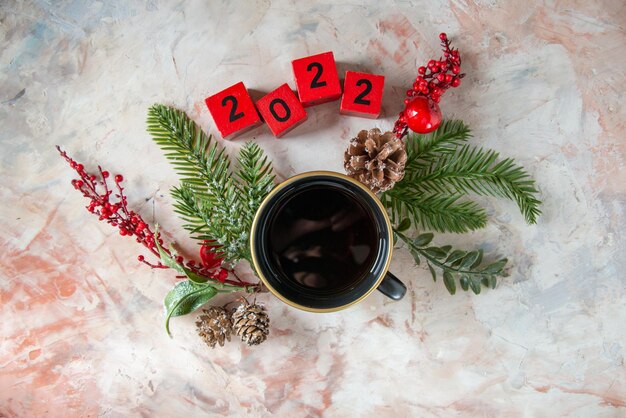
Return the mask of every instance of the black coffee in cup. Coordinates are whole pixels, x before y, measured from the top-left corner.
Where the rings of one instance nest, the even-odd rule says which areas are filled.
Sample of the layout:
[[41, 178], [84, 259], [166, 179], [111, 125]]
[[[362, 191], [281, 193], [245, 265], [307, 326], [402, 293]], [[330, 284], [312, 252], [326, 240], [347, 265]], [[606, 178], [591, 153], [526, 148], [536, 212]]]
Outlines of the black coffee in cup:
[[275, 208], [275, 214], [269, 226], [268, 246], [271, 262], [295, 285], [317, 293], [337, 293], [349, 288], [366, 276], [375, 261], [378, 242], [378, 235], [375, 221], [369, 209], [356, 199], [354, 195], [338, 188], [322, 187], [311, 187], [295, 193]]
[[253, 222], [250, 236], [252, 265], [268, 290], [289, 305], [308, 311], [319, 312], [330, 312], [345, 308], [360, 301], [376, 289], [394, 300], [400, 300], [406, 292], [405, 285], [388, 271], [393, 246], [392, 227], [384, 206], [369, 189], [355, 180], [342, 174], [330, 172], [309, 172], [292, 177], [274, 188], [261, 204]]

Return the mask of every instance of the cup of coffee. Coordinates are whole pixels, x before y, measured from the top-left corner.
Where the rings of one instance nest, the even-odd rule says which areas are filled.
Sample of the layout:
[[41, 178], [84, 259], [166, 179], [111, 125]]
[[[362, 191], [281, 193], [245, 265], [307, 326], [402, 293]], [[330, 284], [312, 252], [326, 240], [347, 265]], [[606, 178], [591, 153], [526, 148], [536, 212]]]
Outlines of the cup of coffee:
[[343, 309], [360, 301], [377, 289], [393, 300], [400, 300], [406, 292], [406, 286], [388, 271], [393, 249], [393, 231], [386, 210], [376, 196], [366, 187], [350, 177], [334, 172], [316, 171], [297, 175], [280, 184], [264, 199], [255, 216], [251, 231], [251, 251], [253, 266], [264, 284], [275, 296], [293, 307], [312, 312], [330, 312]]

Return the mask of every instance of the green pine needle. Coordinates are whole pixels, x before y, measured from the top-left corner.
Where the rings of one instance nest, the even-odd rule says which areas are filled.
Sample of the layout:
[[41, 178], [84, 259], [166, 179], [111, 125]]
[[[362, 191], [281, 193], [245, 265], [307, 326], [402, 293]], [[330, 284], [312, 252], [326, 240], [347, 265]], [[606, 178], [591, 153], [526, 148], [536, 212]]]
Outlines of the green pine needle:
[[538, 192], [533, 181], [525, 170], [510, 158], [498, 161], [500, 155], [496, 152], [465, 144], [466, 140], [471, 136], [469, 128], [461, 121], [444, 121], [437, 130], [427, 135], [411, 135], [407, 140], [407, 160], [405, 176], [393, 189], [382, 194], [381, 199], [395, 220], [409, 216], [414, 226], [420, 226], [442, 232], [464, 232], [484, 227], [486, 223], [486, 213], [473, 202], [464, 201], [458, 202], [460, 197], [472, 194], [483, 196], [491, 196], [504, 197], [515, 201], [528, 223], [534, 224], [541, 212], [539, 208], [540, 202], [537, 197]]
[[487, 219], [485, 210], [472, 201], [459, 201], [460, 195], [440, 195], [434, 194], [426, 195], [414, 192], [406, 193], [406, 190], [399, 190], [395, 188], [381, 195], [381, 200], [386, 207], [390, 209], [393, 221], [409, 217], [414, 225], [420, 225], [428, 229], [461, 233], [482, 228], [486, 225]]
[[148, 131], [159, 146], [164, 150], [165, 154], [181, 177], [181, 185], [172, 189], [172, 195], [175, 200], [175, 211], [185, 223], [184, 227], [201, 240], [212, 240], [222, 245], [215, 251], [219, 251], [227, 262], [235, 262], [241, 259], [250, 260], [249, 233], [253, 218], [261, 202], [273, 187], [274, 181], [271, 164], [259, 146], [251, 142], [245, 144], [240, 151], [238, 158], [238, 166], [234, 176], [230, 169], [230, 160], [222, 147], [215, 143], [183, 111], [157, 104], [150, 108], [148, 114]]

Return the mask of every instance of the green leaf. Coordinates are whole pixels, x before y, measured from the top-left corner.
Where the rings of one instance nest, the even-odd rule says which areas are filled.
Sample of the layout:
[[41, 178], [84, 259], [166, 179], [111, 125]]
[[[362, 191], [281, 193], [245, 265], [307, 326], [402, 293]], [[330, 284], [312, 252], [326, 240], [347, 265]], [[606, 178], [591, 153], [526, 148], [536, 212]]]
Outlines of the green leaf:
[[477, 280], [471, 279], [469, 282], [470, 287], [474, 294], [478, 295], [481, 291], [481, 285], [479, 280]]
[[421, 261], [418, 252], [412, 249], [410, 252], [414, 259], [417, 266], [418, 265], [419, 267]]
[[488, 279], [488, 284], [491, 289], [495, 289], [497, 282], [497, 280], [495, 276], [491, 275]]
[[158, 230], [159, 228], [158, 223], [155, 227], [154, 238], [155, 245], [159, 254], [160, 259], [164, 265], [175, 270], [182, 274], [186, 274], [184, 267], [180, 264], [172, 257], [165, 251], [164, 251], [159, 242], [159, 234]]
[[175, 285], [165, 298], [164, 303], [166, 311], [166, 319], [165, 326], [167, 333], [171, 336], [169, 325], [170, 317], [185, 315], [194, 311], [206, 303], [218, 293], [214, 287], [209, 285], [199, 285], [186, 280]]
[[443, 280], [446, 288], [451, 295], [454, 295], [456, 292], [456, 284], [453, 275], [448, 271], [444, 271], [443, 276]]
[[411, 222], [409, 218], [404, 218], [397, 227], [396, 230], [399, 232], [403, 232], [409, 229], [411, 225]]
[[504, 259], [499, 260], [489, 265], [482, 270], [483, 273], [497, 274], [501, 273], [508, 261], [505, 257]]
[[465, 291], [468, 291], [469, 287], [469, 280], [467, 276], [462, 276], [459, 281], [462, 289]]
[[436, 282], [436, 273], [434, 269], [430, 263], [427, 263], [432, 277], [434, 282]]
[[479, 258], [480, 254], [478, 251], [473, 251], [469, 253], [462, 259], [462, 260], [460, 264], [461, 268], [470, 268], [475, 262]]
[[398, 236], [397, 233], [393, 232], [393, 246], [396, 246], [398, 240]]
[[467, 253], [464, 251], [458, 250], [454, 250], [447, 258], [445, 262], [448, 264], [451, 264], [463, 258]]
[[423, 233], [425, 234], [421, 234], [413, 241], [414, 245], [418, 247], [422, 247], [428, 245], [432, 240], [434, 236], [434, 234], [430, 233]]
[[423, 250], [423, 251], [430, 256], [438, 259], [443, 258], [447, 256], [447, 254], [445, 251], [438, 247], [429, 247]]
[[475, 269], [476, 268], [482, 263], [483, 255], [483, 251], [484, 250], [480, 249], [476, 252], [478, 252], [478, 256], [474, 262], [470, 267], [471, 269]]

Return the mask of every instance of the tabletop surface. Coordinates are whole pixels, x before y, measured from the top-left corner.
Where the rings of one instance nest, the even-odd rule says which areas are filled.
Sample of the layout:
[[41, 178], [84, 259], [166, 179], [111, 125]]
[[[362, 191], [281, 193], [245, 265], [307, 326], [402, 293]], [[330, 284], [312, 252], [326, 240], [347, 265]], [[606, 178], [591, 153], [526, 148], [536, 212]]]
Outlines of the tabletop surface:
[[[295, 2], [278, 0], [190, 2], [151, 0], [143, 2], [10, 1], [0, 4], [0, 198], [1, 333], [0, 348], [0, 417], [76, 416], [423, 417], [478, 416], [492, 417], [545, 416], [615, 417], [626, 415], [625, 203], [626, 199], [624, 86], [626, 82], [626, 9], [621, 1], [532, 2], [476, 1], [399, 1]], [[544, 211], [536, 225], [527, 225], [513, 203], [499, 199], [478, 198], [488, 208], [489, 226], [474, 233], [437, 235], [435, 242], [507, 256], [513, 266], [495, 290], [451, 295], [401, 247], [395, 250], [391, 270], [408, 284], [406, 299], [393, 303], [377, 293], [345, 311], [325, 315], [297, 311], [266, 293], [257, 298], [267, 306], [271, 320], [271, 337], [262, 345], [251, 349], [235, 342], [211, 351], [195, 333], [195, 314], [172, 320], [173, 339], [163, 331], [163, 297], [176, 280], [172, 272], [150, 269], [136, 261], [143, 249], [85, 211], [85, 200], [69, 184], [72, 174], [53, 148], [57, 143], [92, 170], [98, 164], [125, 177], [130, 206], [161, 226], [185, 253], [193, 255], [197, 248], [174, 215], [169, 190], [179, 180], [145, 130], [147, 107], [157, 102], [183, 109], [232, 153], [252, 138], [272, 157], [279, 179], [310, 170], [342, 170], [343, 150], [360, 129], [391, 129], [417, 66], [438, 55], [438, 34], [444, 30], [463, 54], [464, 83], [441, 100], [445, 118], [462, 118], [473, 130], [472, 144], [490, 147], [521, 162], [538, 182]], [[258, 97], [286, 82], [294, 89], [290, 60], [332, 49], [341, 75], [348, 68], [386, 76], [382, 116], [374, 120], [339, 115], [337, 101], [309, 108], [309, 120], [279, 140], [264, 125], [232, 141], [222, 141], [203, 102], [207, 96], [242, 80]]]

